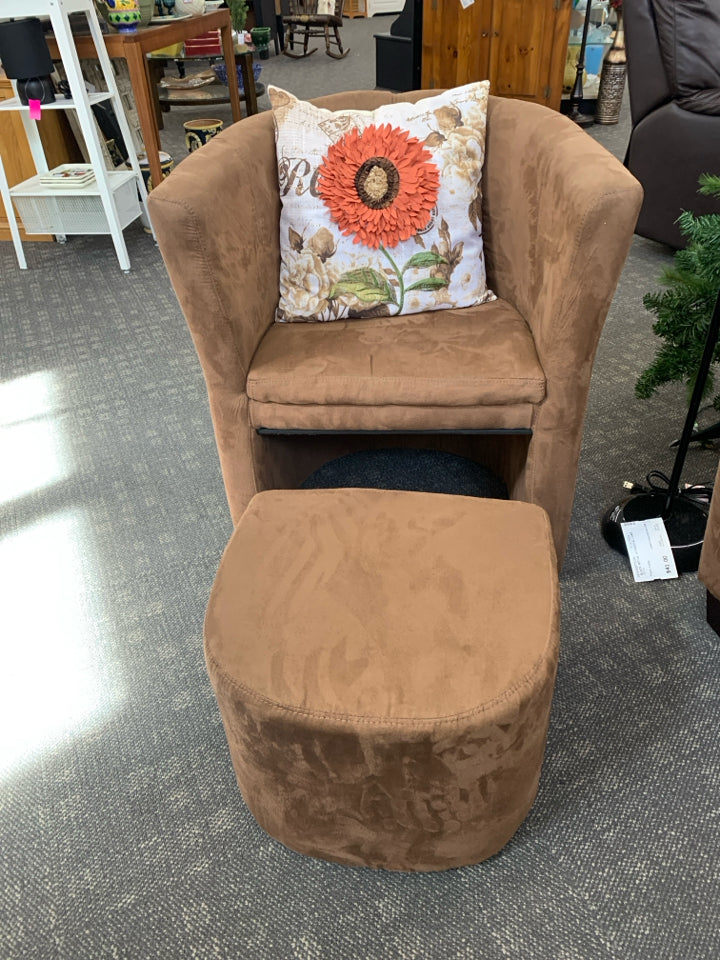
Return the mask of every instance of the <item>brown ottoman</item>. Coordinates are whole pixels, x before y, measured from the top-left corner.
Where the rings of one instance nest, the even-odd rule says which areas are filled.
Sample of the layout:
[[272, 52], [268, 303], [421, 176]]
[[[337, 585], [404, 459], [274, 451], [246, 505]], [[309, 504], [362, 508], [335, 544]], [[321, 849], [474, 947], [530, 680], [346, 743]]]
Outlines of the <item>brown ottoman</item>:
[[353, 489], [264, 492], [254, 497], [229, 542], [212, 591], [205, 624], [205, 654], [242, 796], [262, 828], [295, 851], [339, 862], [398, 870], [437, 870], [475, 863], [496, 853], [512, 836], [532, 806], [538, 786], [555, 677], [559, 638], [559, 604], [555, 557], [547, 515], [531, 504], [435, 494]]

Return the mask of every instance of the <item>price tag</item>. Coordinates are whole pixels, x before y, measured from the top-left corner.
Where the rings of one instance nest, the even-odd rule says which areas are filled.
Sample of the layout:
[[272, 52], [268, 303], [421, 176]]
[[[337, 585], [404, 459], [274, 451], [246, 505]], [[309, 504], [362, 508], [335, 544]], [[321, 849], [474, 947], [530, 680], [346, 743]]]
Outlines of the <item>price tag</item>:
[[621, 523], [621, 526], [635, 582], [644, 582], [660, 579], [678, 578], [678, 574], [664, 522], [661, 518], [652, 518], [647, 520]]

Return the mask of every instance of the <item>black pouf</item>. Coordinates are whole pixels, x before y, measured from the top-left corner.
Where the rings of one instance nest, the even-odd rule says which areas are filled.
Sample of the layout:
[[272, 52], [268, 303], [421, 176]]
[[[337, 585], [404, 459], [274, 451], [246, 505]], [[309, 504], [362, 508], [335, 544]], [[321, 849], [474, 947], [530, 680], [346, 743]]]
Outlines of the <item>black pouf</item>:
[[301, 489], [353, 487], [438, 493], [500, 499], [509, 499], [505, 482], [487, 468], [475, 462], [457, 455], [433, 450], [398, 449], [379, 449], [351, 453], [328, 462], [310, 475], [301, 485]]

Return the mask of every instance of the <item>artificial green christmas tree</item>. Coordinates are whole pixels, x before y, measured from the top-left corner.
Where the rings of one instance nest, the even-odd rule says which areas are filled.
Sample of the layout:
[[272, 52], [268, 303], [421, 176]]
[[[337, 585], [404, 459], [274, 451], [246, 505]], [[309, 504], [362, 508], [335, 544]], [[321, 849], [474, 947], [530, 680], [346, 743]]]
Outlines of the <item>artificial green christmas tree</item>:
[[[720, 287], [720, 213], [697, 216], [686, 210], [678, 220], [683, 235], [688, 241], [687, 248], [676, 252], [673, 266], [664, 271], [660, 280], [667, 288], [664, 292], [648, 294], [643, 298], [644, 306], [658, 318], [652, 328], [656, 335], [664, 340], [653, 361], [636, 382], [635, 393], [638, 398], [647, 399], [662, 385], [674, 381], [686, 383], [689, 401], [698, 371], [708, 328]], [[700, 177], [700, 194], [720, 198], [720, 176], [704, 174]], [[704, 396], [710, 394], [713, 388], [713, 369], [711, 365], [705, 386]], [[720, 342], [713, 353], [713, 364], [720, 361]], [[720, 392], [713, 397], [713, 406], [720, 410]]]

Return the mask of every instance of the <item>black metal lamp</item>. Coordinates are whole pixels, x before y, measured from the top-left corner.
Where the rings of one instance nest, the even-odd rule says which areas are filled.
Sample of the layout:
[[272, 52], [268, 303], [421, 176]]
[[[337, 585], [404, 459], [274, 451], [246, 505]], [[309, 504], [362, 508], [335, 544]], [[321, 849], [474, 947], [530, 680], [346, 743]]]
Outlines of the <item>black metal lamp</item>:
[[586, 0], [586, 4], [582, 35], [577, 65], [576, 78], [570, 97], [571, 110], [568, 117], [580, 126], [587, 126], [594, 123], [594, 116], [580, 112], [583, 99], [583, 78], [588, 34], [591, 17], [592, 5], [592, 0]]
[[8, 78], [16, 80], [17, 91], [20, 102], [26, 105], [31, 100], [46, 104], [55, 101], [54, 87], [50, 75], [53, 71], [53, 64], [45, 38], [41, 21], [37, 18], [25, 18], [11, 20], [0, 25], [0, 60]]
[[[680, 490], [680, 480], [709, 371], [720, 334], [720, 291], [715, 304], [681, 437], [679, 441], [672, 473], [669, 480], [655, 470], [647, 475], [652, 487], [631, 495], [607, 511], [601, 522], [601, 531], [608, 544], [620, 553], [627, 554], [622, 528], [624, 522], [652, 519], [660, 517], [664, 520], [678, 572], [692, 572], [697, 571], [704, 539], [710, 504], [704, 498], [700, 499], [694, 489]], [[662, 487], [654, 483], [653, 477], [660, 478], [667, 483]]]

